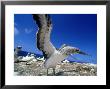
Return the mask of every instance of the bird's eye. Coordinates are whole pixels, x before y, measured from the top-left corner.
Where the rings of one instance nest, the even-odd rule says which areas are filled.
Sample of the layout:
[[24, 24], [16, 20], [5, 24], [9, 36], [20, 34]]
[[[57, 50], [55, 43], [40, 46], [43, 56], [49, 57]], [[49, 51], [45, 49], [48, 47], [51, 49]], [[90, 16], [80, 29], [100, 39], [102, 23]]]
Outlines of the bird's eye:
[[79, 49], [76, 49], [76, 51], [79, 51]]

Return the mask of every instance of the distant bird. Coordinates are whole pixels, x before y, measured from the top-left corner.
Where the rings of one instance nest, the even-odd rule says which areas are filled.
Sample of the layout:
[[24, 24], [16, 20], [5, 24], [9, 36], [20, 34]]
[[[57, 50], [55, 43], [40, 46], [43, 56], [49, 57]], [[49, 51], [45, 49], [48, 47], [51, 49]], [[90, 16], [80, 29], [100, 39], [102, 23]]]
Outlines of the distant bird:
[[84, 52], [80, 51], [81, 50], [75, 47], [69, 46], [65, 44], [62, 45], [61, 48], [58, 49], [54, 47], [50, 40], [50, 36], [52, 28], [52, 22], [50, 16], [51, 15], [43, 14], [33, 14], [33, 18], [38, 26], [38, 32], [36, 33], [37, 47], [41, 52], [42, 50], [45, 59], [44, 66], [46, 69], [47, 67], [47, 76], [48, 74], [48, 70], [49, 68], [53, 68], [53, 75], [55, 75], [55, 71], [56, 65], [62, 61], [67, 57], [70, 55], [75, 54], [89, 55]]

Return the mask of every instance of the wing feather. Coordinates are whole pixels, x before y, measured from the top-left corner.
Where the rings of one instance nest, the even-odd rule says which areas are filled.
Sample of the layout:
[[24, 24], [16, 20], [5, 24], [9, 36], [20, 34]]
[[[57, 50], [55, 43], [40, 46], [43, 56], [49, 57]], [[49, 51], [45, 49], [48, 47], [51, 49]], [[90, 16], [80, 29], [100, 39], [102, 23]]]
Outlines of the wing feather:
[[33, 17], [35, 21], [38, 26], [39, 29], [37, 34], [36, 35], [37, 44], [37, 48], [43, 52], [45, 58], [46, 58], [50, 57], [53, 52], [54, 52], [55, 48], [51, 42], [50, 41], [50, 36], [52, 28], [52, 25], [51, 20], [49, 16], [50, 15], [42, 14], [33, 14]]

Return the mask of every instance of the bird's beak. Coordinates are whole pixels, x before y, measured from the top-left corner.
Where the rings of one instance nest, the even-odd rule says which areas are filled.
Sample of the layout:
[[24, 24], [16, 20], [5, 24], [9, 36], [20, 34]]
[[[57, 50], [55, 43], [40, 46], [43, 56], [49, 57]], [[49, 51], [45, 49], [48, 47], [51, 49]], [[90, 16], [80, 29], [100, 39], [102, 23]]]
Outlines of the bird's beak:
[[84, 52], [80, 51], [77, 52], [80, 54], [90, 56], [90, 55]]

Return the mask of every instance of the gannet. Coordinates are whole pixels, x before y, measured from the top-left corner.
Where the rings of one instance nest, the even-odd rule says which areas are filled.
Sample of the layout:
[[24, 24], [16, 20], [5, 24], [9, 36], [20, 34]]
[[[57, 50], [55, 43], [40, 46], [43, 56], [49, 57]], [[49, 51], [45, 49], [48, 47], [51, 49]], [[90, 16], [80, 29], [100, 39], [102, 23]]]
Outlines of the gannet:
[[51, 15], [45, 14], [33, 14], [33, 19], [34, 19], [36, 24], [38, 27], [38, 31], [36, 33], [37, 48], [41, 51], [42, 51], [45, 59], [44, 66], [46, 69], [47, 67], [47, 76], [48, 74], [48, 70], [49, 68], [53, 68], [53, 75], [55, 75], [55, 71], [56, 65], [60, 63], [62, 61], [67, 57], [72, 54], [76, 54], [89, 55], [87, 54], [84, 52], [83, 52], [78, 48], [74, 47], [64, 44], [60, 47], [62, 48], [56, 49], [53, 45], [50, 40], [50, 36], [52, 28], [52, 22], [50, 16]]

